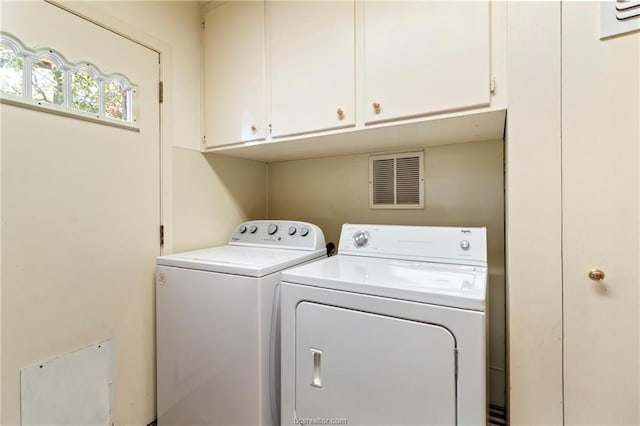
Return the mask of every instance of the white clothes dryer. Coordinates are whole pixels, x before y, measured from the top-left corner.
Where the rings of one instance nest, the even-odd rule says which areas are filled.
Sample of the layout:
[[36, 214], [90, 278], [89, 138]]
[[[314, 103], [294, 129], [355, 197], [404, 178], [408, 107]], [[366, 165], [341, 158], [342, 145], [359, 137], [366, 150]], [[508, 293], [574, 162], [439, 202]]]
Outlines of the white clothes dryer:
[[159, 425], [279, 425], [279, 348], [277, 314], [276, 286], [280, 283], [280, 270], [327, 256], [324, 237], [321, 229], [312, 224], [292, 221], [250, 221], [239, 225], [234, 231], [227, 245], [213, 248], [159, 257], [157, 261], [156, 295], [157, 317], [157, 408]]
[[486, 425], [486, 303], [487, 277], [486, 228], [470, 228], [364, 225], [345, 224], [342, 229], [338, 255], [282, 272], [281, 299], [281, 419], [283, 425], [305, 424], [393, 425]]

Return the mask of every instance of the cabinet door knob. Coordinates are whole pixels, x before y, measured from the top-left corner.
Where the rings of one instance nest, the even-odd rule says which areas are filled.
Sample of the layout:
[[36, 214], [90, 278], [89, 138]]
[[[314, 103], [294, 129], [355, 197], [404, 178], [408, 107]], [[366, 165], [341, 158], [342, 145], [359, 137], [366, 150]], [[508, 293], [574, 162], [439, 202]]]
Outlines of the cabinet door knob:
[[588, 274], [589, 278], [592, 280], [596, 281], [600, 281], [604, 280], [605, 276], [605, 274], [602, 270], [598, 269], [592, 269]]
[[337, 114], [341, 120], [344, 116], [344, 112], [343, 109], [339, 108], [337, 110]]
[[252, 132], [256, 132], [257, 128], [258, 127], [254, 124], [252, 124], [251, 127], [250, 126]]
[[372, 105], [372, 106], [376, 113], [379, 113], [381, 108], [381, 104], [377, 102], [374, 102]]

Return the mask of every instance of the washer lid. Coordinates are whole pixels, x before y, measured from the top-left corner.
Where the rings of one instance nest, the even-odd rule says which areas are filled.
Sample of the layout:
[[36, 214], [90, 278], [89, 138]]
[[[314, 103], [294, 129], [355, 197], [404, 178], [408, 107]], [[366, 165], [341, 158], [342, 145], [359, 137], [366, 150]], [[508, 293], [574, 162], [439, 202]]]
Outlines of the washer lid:
[[486, 267], [441, 264], [400, 260], [338, 255], [283, 271], [281, 280], [286, 282], [399, 299], [485, 312], [485, 305], [487, 285], [487, 271]]
[[253, 277], [261, 277], [326, 255], [326, 250], [307, 251], [258, 247], [232, 246], [228, 245], [218, 247], [170, 255], [158, 257], [157, 264], [159, 265], [246, 276]]

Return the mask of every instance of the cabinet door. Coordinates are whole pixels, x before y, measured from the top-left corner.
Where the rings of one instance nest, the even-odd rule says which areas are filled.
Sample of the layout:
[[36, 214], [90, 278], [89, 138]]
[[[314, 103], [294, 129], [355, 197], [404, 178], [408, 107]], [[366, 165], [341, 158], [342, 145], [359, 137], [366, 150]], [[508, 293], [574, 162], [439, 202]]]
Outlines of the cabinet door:
[[[569, 2], [562, 5], [562, 141], [563, 251], [564, 419], [566, 425], [639, 425], [640, 421], [638, 408], [640, 379], [639, 313], [640, 279], [639, 210], [640, 180], [639, 176], [640, 118], [640, 34], [631, 34], [607, 40], [599, 40], [598, 27], [591, 24], [598, 21], [601, 5], [597, 2]], [[603, 270], [604, 278], [589, 273], [593, 269]]]
[[415, 117], [440, 112], [481, 106], [490, 104], [490, 10], [488, 1], [466, 2], [431, 1], [390, 1], [384, 2], [364, 2], [365, 96], [365, 121], [369, 123], [393, 119]]
[[275, 1], [270, 4], [270, 31], [272, 106], [271, 114], [272, 136], [276, 137], [351, 126], [355, 126], [354, 11], [354, 2], [309, 2]]
[[229, 2], [213, 8], [205, 16], [205, 109], [206, 143], [207, 147], [264, 139], [266, 134], [265, 101], [265, 67], [264, 63], [265, 33], [265, 2], [250, 2]]
[[388, 425], [395, 424], [418, 425], [455, 425], [456, 418], [455, 339], [449, 331], [439, 326], [303, 301], [296, 307], [296, 369], [295, 408], [298, 419], [344, 419], [351, 425]]

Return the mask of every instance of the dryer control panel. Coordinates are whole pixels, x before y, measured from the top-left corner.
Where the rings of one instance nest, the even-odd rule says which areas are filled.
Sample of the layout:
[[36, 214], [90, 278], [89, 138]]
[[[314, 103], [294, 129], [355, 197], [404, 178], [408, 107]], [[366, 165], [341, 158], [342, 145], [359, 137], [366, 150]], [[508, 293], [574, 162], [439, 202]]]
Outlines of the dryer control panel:
[[229, 245], [260, 246], [262, 247], [267, 246], [277, 248], [305, 250], [319, 250], [325, 248], [325, 239], [322, 231], [318, 226], [305, 222], [281, 220], [257, 220], [245, 222], [236, 227], [229, 241]]
[[459, 228], [455, 227], [423, 226], [417, 226], [354, 224], [344, 224], [341, 233], [339, 247], [339, 254], [421, 261], [429, 262], [479, 266], [487, 266], [487, 243], [486, 228], [480, 227]]

